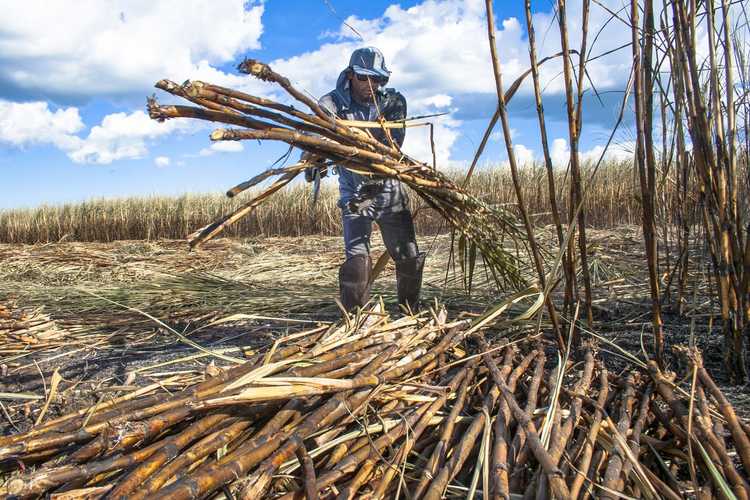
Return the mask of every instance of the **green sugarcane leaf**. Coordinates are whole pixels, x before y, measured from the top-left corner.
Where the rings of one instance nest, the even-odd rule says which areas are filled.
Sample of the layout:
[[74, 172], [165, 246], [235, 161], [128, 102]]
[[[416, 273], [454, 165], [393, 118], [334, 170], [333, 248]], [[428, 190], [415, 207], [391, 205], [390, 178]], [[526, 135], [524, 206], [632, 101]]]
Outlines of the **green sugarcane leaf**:
[[719, 471], [706, 451], [701, 442], [697, 440], [695, 441], [707, 467], [714, 481], [719, 487], [725, 497], [731, 500], [737, 500], [736, 496], [727, 482], [725, 478]]
[[472, 240], [469, 245], [468, 254], [468, 285], [467, 290], [470, 295], [471, 293], [474, 273], [476, 264], [477, 254], [477, 246]]

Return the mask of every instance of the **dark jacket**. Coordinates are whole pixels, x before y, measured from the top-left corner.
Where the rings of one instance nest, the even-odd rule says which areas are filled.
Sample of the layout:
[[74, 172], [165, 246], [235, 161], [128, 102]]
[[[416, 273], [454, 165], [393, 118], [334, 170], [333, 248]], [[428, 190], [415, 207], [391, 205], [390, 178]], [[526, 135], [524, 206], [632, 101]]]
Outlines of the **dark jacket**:
[[[319, 102], [321, 106], [341, 119], [367, 121], [377, 121], [379, 109], [386, 121], [394, 121], [406, 118], [407, 106], [405, 97], [393, 88], [382, 89], [377, 92], [377, 108], [374, 104], [364, 105], [351, 98], [350, 86], [346, 69], [338, 77], [336, 88], [321, 98]], [[372, 179], [339, 167], [339, 178], [340, 204], [344, 204], [355, 196], [363, 183], [372, 181]], [[382, 189], [383, 193], [391, 193], [400, 192], [397, 179], [384, 179]], [[389, 129], [393, 141], [400, 147], [403, 143], [405, 136], [405, 129]], [[376, 139], [383, 143], [388, 144], [387, 137], [382, 129], [369, 129]]]

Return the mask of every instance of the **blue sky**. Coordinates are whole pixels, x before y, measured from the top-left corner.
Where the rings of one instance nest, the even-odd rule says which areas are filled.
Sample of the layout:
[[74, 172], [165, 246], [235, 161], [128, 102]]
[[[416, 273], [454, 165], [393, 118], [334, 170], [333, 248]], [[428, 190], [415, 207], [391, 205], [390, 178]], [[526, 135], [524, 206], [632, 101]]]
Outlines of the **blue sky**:
[[[440, 164], [462, 169], [472, 156], [494, 107], [494, 90], [484, 24], [483, 0], [423, 0], [419, 1], [287, 0], [248, 1], [236, 0], [131, 0], [59, 2], [0, 0], [6, 19], [0, 27], [0, 164], [3, 185], [0, 209], [101, 197], [222, 191], [266, 168], [286, 150], [285, 145], [249, 143], [212, 146], [208, 138], [210, 127], [185, 121], [159, 124], [144, 117], [145, 98], [155, 92], [162, 103], [170, 100], [151, 85], [164, 76], [180, 82], [191, 77], [282, 99], [277, 89], [235, 72], [235, 62], [247, 56], [267, 61], [301, 88], [319, 97], [330, 89], [353, 48], [363, 44], [380, 46], [393, 73], [390, 84], [406, 94], [411, 113], [449, 112], [448, 116], [435, 120]], [[593, 62], [589, 72], [599, 91], [604, 91], [602, 104], [588, 92], [582, 147], [583, 155], [596, 156], [615, 118], [631, 62], [628, 48]], [[523, 1], [496, 2], [497, 36], [507, 86], [528, 67]], [[524, 85], [510, 106], [516, 154], [522, 163], [540, 156], [536, 116], [530, 85]], [[544, 66], [545, 104], [555, 159], [565, 161], [567, 130], [560, 66], [553, 63]], [[559, 51], [559, 36], [549, 0], [532, 3], [541, 55]], [[611, 22], [592, 51], [599, 54], [628, 40], [627, 31]], [[429, 158], [428, 140], [420, 131], [410, 132], [406, 150], [425, 161]], [[499, 165], [507, 158], [498, 127], [483, 160]], [[620, 155], [628, 155], [628, 126], [618, 137]], [[592, 27], [604, 26], [606, 13], [593, 7]], [[571, 3], [569, 14], [571, 26], [580, 26], [580, 14]], [[343, 23], [344, 19], [365, 38], [362, 42]], [[573, 47], [579, 43], [576, 32], [571, 34]]]

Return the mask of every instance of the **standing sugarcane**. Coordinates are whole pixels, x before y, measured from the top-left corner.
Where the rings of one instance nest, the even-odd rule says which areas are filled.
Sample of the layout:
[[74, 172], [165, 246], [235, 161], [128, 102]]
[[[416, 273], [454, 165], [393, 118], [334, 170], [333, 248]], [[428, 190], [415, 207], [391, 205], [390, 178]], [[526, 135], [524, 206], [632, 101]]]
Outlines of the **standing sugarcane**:
[[632, 47], [634, 62], [634, 81], [637, 137], [636, 148], [636, 161], [639, 177], [643, 204], [642, 213], [642, 225], [648, 265], [652, 310], [652, 326], [654, 338], [655, 357], [660, 366], [664, 366], [663, 355], [664, 346], [662, 327], [658, 273], [657, 237], [655, 231], [655, 190], [656, 186], [655, 175], [656, 170], [653, 137], [653, 74], [652, 61], [654, 24], [653, 17], [653, 5], [651, 0], [646, 0], [644, 7], [645, 14], [644, 25], [644, 42], [641, 48], [639, 29], [639, 8], [637, 0], [631, 2], [631, 17]]
[[[750, 241], [745, 227], [748, 223], [746, 211], [737, 210], [735, 201], [737, 181], [735, 158], [736, 124], [733, 113], [727, 113], [726, 120], [723, 112], [733, 101], [733, 77], [732, 38], [725, 36], [724, 42], [729, 44], [723, 48], [716, 42], [714, 1], [702, 6], [703, 12], [672, 1], [671, 10], [675, 35], [673, 39], [668, 40], [671, 71], [676, 75], [675, 100], [681, 100], [685, 111], [687, 128], [693, 146], [692, 159], [700, 190], [701, 214], [717, 283], [725, 338], [725, 366], [732, 381], [736, 383], [746, 383], [748, 375], [745, 350], [748, 320], [750, 316]], [[709, 51], [708, 61], [700, 62], [695, 42], [697, 20], [700, 13], [705, 17]], [[729, 8], [722, 8], [722, 26], [729, 28]], [[719, 67], [724, 67], [724, 92], [719, 77]], [[704, 84], [708, 84], [709, 98], [705, 98], [702, 91]], [[701, 80], [707, 73], [708, 82]]]
[[[503, 131], [507, 154], [518, 205], [524, 225], [529, 243], [531, 253], [541, 287], [546, 288], [546, 278], [540, 250], [535, 237], [522, 192], [511, 136], [511, 131], [504, 96], [500, 63], [495, 42], [493, 4], [492, 0], [486, 0], [485, 4], [487, 14], [488, 34], [498, 101], [498, 108]], [[557, 312], [551, 298], [547, 295], [546, 300], [547, 309], [560, 347], [564, 346]]]
[[[587, 36], [589, 3], [585, 1], [583, 7], [582, 50], [580, 56], [577, 103], [573, 100], [573, 67], [569, 56], [571, 51], [569, 47], [565, 0], [558, 0], [558, 18], [563, 56], [563, 71], [566, 94], [566, 105], [570, 144], [570, 169], [571, 175], [569, 209], [569, 227], [573, 227], [575, 217], [578, 221], [578, 239], [580, 255], [581, 271], [584, 283], [585, 303], [586, 318], [590, 327], [593, 323], [591, 284], [588, 264], [585, 211], [581, 208], [576, 214], [576, 208], [581, 201], [583, 196], [579, 154], [578, 150], [580, 133], [582, 128], [582, 118], [581, 107], [583, 75], [585, 68], [585, 51]], [[567, 250], [569, 259], [574, 260], [574, 243], [571, 237]]]

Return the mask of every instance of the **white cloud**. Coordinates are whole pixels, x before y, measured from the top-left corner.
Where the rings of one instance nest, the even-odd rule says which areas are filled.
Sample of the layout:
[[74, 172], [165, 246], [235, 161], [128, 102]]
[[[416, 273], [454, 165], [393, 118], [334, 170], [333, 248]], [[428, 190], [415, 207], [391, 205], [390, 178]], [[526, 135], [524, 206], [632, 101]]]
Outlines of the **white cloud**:
[[550, 150], [550, 155], [553, 166], [560, 167], [566, 167], [570, 158], [570, 152], [567, 144], [567, 140], [563, 138], [557, 138], [552, 141], [552, 146]]
[[71, 107], [52, 111], [46, 102], [17, 103], [0, 100], [0, 141], [18, 147], [37, 144], [50, 144], [63, 149], [76, 147], [80, 139], [73, 135], [83, 129], [84, 125], [77, 108]]
[[[410, 115], [450, 110], [454, 117], [447, 119], [436, 119], [435, 138], [438, 149], [438, 161], [445, 162], [450, 156], [451, 148], [459, 138], [461, 121], [455, 118], [456, 112], [466, 112], [457, 105], [457, 97], [464, 97], [463, 101], [482, 99], [491, 102], [495, 87], [486, 33], [485, 5], [482, 0], [427, 0], [407, 9], [391, 4], [379, 18], [363, 19], [353, 16], [345, 20], [365, 38], [361, 41], [343, 23], [336, 39], [314, 51], [270, 63], [275, 70], [291, 78], [295, 85], [315, 96], [321, 96], [333, 88], [338, 74], [347, 65], [350, 52], [361, 45], [374, 45], [381, 49], [393, 74], [389, 84], [401, 90], [408, 99]], [[506, 89], [529, 65], [525, 23], [523, 19], [508, 18], [499, 21], [496, 37]], [[599, 89], [623, 86], [632, 61], [627, 48], [594, 60], [588, 66], [588, 72]], [[552, 10], [534, 14], [539, 58], [559, 52], [559, 29]], [[630, 35], [619, 22], [610, 22], [599, 36], [594, 52], [598, 54], [628, 42]], [[556, 58], [541, 67], [542, 86], [546, 95], [561, 95], [564, 89], [560, 59]], [[404, 149], [420, 159], [426, 160], [431, 157], [426, 131], [410, 129]], [[596, 33], [607, 21], [609, 14], [600, 7], [592, 5], [589, 32]], [[572, 3], [567, 10], [569, 26], [581, 25], [581, 6]], [[580, 30], [570, 29], [570, 43], [573, 48], [580, 46]], [[531, 96], [531, 83], [528, 77], [517, 94]], [[493, 110], [483, 104], [474, 112], [489, 116]], [[548, 109], [548, 117], [552, 117], [554, 110]]]
[[532, 165], [535, 160], [535, 155], [534, 151], [528, 148], [522, 144], [516, 144], [513, 146], [517, 165], [522, 166]]
[[92, 127], [85, 139], [77, 135], [85, 128], [77, 107], [62, 108], [53, 111], [46, 102], [16, 103], [0, 100], [0, 142], [16, 147], [50, 144], [65, 152], [72, 161], [80, 163], [108, 164], [116, 160], [140, 158], [147, 156], [149, 141], [175, 132], [190, 133], [200, 129], [203, 125], [192, 121], [180, 120], [170, 120], [160, 123], [150, 119], [146, 113], [140, 110], [129, 113], [117, 113], [106, 115], [100, 124]]
[[[559, 168], [567, 168], [570, 157], [570, 150], [566, 139], [562, 138], [557, 138], [553, 140], [550, 150], [550, 156], [554, 167]], [[611, 144], [604, 155], [604, 161], [627, 161], [632, 160], [635, 146], [633, 142], [628, 141]], [[538, 153], [521, 144], [514, 144], [514, 150], [517, 162], [519, 166], [544, 161], [541, 152]], [[598, 162], [604, 151], [604, 145], [597, 145], [588, 150], [579, 151], [579, 158], [581, 162], [588, 163], [594, 163]], [[507, 164], [507, 159], [503, 164]]]
[[244, 147], [242, 143], [238, 141], [219, 141], [211, 144], [210, 147], [201, 149], [198, 156], [209, 156], [216, 153], [238, 153], [244, 151]]
[[[607, 149], [604, 158], [605, 160], [623, 162], [633, 160], [635, 151], [635, 143], [631, 141], [619, 142], [621, 143], [611, 144]], [[580, 152], [581, 159], [585, 162], [591, 162], [595, 163], [599, 161], [599, 159], [604, 151], [604, 145], [598, 145], [586, 151]]]
[[162, 168], [166, 167], [170, 165], [170, 158], [165, 156], [159, 156], [155, 158], [154, 162], [156, 166]]
[[43, 0], [28, 0], [23, 2], [3, 1], [3, 25], [0, 31], [0, 81], [23, 91], [73, 97], [102, 95], [141, 94], [150, 89], [156, 80], [166, 77], [181, 81], [195, 74], [230, 77], [216, 69], [219, 65], [233, 61], [244, 51], [259, 48], [262, 29], [263, 3], [240, 0], [161, 0], [157, 2], [142, 0], [83, 0], [75, 2], [50, 2]]
[[68, 155], [75, 163], [83, 163], [108, 164], [116, 160], [125, 159], [135, 159], [144, 157], [148, 154], [147, 141], [178, 131], [183, 132], [195, 131], [195, 124], [189, 121], [181, 120], [168, 120], [162, 123], [153, 120], [144, 112], [139, 110], [128, 114], [124, 113], [116, 113], [105, 116], [100, 125], [94, 126], [84, 140], [76, 147], [69, 150]]
[[[80, 1], [73, 6], [34, 0], [23, 2], [3, 2], [7, 20], [0, 31], [0, 88], [72, 98], [146, 94], [157, 79], [166, 77], [179, 82], [187, 78], [200, 79], [262, 95], [280, 92], [275, 87], [245, 76], [225, 73], [219, 66], [236, 61], [243, 52], [260, 47], [264, 1], [222, 0], [164, 0], [156, 3], [143, 0]], [[352, 50], [360, 45], [375, 45], [383, 51], [393, 75], [391, 83], [407, 96], [410, 115], [450, 111], [450, 116], [433, 119], [438, 162], [446, 164], [461, 134], [460, 103], [481, 98], [490, 102], [495, 92], [486, 35], [484, 2], [480, 0], [428, 0], [407, 9], [391, 4], [380, 17], [369, 19], [350, 17], [345, 21], [363, 34], [364, 42], [355, 38], [343, 23], [337, 38], [316, 50], [270, 63], [277, 72], [290, 77], [297, 87], [318, 97], [332, 89]], [[119, 159], [146, 157], [149, 142], [175, 131], [185, 132], [183, 119], [157, 125], [141, 112], [110, 114], [84, 138], [76, 136], [84, 126], [69, 128], [78, 116], [76, 108], [52, 111], [48, 108], [36, 111], [39, 116], [69, 113], [46, 127], [45, 140], [66, 151], [74, 162], [106, 164]], [[529, 66], [524, 20], [509, 18], [500, 20], [496, 35], [506, 87]], [[591, 62], [587, 70], [600, 89], [620, 85], [626, 79], [631, 62], [627, 48]], [[560, 50], [557, 26], [552, 10], [534, 14], [540, 58]], [[420, 160], [432, 161], [427, 128], [410, 129], [403, 149]], [[595, 53], [600, 53], [629, 41], [629, 33], [614, 21], [600, 34]], [[560, 59], [543, 65], [541, 72], [545, 94], [561, 94]], [[596, 33], [609, 16], [601, 7], [592, 6], [589, 33]], [[241, 150], [241, 143], [226, 143], [201, 150], [200, 155]], [[580, 25], [580, 5], [570, 4], [567, 17], [571, 27]], [[578, 29], [571, 29], [571, 47], [580, 45]], [[12, 134], [4, 131], [5, 142], [31, 144], [33, 140], [8, 139]], [[558, 160], [566, 153], [565, 140], [556, 145]], [[482, 105], [476, 113], [489, 115], [495, 109]], [[528, 159], [530, 150], [517, 146], [517, 154]], [[518, 93], [529, 95], [528, 80]], [[31, 130], [45, 129], [44, 125], [30, 124]]]
[[[435, 145], [435, 155], [437, 160], [438, 166], [445, 166], [449, 164], [450, 160], [450, 153], [453, 146], [459, 137], [459, 132], [460, 122], [450, 118], [434, 119], [434, 126], [433, 137]], [[407, 129], [406, 139], [403, 147], [403, 151], [412, 157], [425, 163], [432, 164], [432, 151], [429, 133], [429, 127], [415, 127]]]

